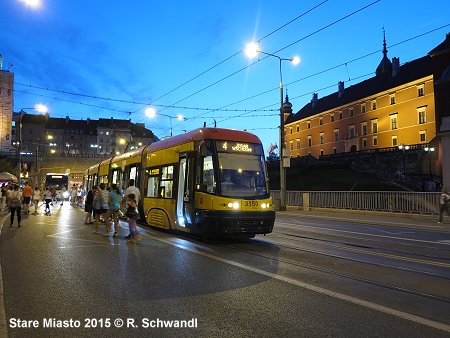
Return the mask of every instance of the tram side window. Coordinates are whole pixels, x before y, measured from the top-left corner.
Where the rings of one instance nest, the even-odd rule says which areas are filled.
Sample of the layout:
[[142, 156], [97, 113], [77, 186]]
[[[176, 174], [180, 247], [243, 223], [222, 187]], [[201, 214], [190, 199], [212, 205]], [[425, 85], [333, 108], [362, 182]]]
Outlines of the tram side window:
[[164, 198], [172, 198], [173, 192], [174, 167], [175, 166], [172, 165], [168, 166], [162, 167], [161, 172], [161, 178], [159, 188], [159, 197]]
[[214, 177], [214, 174], [213, 159], [211, 155], [207, 156], [203, 159], [203, 167], [201, 181], [201, 185], [202, 189], [200, 190], [210, 193], [214, 193], [215, 191], [216, 185]]
[[157, 195], [158, 189], [158, 176], [150, 176], [149, 178], [148, 176], [147, 191], [147, 197], [158, 197], [158, 193]]

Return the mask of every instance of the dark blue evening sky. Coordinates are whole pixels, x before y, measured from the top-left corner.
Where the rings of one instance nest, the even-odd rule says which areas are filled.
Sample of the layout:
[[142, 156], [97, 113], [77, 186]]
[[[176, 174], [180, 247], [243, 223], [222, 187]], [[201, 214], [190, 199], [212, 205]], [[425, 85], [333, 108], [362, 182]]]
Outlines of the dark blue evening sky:
[[[47, 104], [52, 117], [69, 117], [80, 119], [115, 118], [143, 122], [160, 137], [169, 135], [170, 121], [176, 134], [215, 122], [221, 127], [250, 130], [261, 138], [266, 150], [271, 143], [278, 143], [279, 65], [276, 58], [248, 59], [243, 51], [247, 42], [260, 40], [260, 49], [283, 57], [300, 56], [302, 62], [296, 66], [283, 62], [283, 80], [295, 112], [311, 100], [311, 92], [319, 92], [319, 98], [336, 91], [338, 81], [345, 81], [346, 88], [373, 75], [380, 60], [384, 26], [389, 58], [396, 56], [404, 63], [423, 56], [443, 40], [450, 29], [450, 4], [449, 0], [373, 1], [310, 0], [286, 2], [264, 0], [192, 1], [148, 1], [42, 0], [39, 8], [27, 7], [24, 0], [2, 0], [0, 4], [0, 54], [4, 56], [3, 68], [15, 72], [14, 111], [40, 103]], [[143, 112], [150, 105], [163, 115], [150, 119]], [[188, 119], [181, 123], [164, 115], [176, 117], [180, 113]], [[351, 61], [374, 52], [371, 56]]]

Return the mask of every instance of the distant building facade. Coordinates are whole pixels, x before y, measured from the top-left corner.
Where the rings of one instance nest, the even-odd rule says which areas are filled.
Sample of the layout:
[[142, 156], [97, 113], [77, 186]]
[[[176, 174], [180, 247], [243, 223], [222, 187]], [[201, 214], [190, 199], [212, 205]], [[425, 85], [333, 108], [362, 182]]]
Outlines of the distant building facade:
[[[7, 70], [3, 70], [1, 65], [0, 68], [0, 152], [11, 152], [11, 127], [12, 119], [13, 103], [14, 81], [14, 73]], [[0, 65], [2, 64], [2, 60], [0, 60]]]
[[[313, 93], [312, 100], [295, 114], [289, 114], [285, 121], [285, 147], [289, 149], [290, 157], [300, 157], [310, 155], [316, 157], [346, 152], [371, 151], [403, 145], [425, 146], [432, 142], [440, 142], [436, 137], [443, 117], [450, 115], [450, 111], [438, 107], [449, 107], [450, 95], [443, 88], [442, 80], [450, 76], [450, 37], [448, 33], [445, 41], [423, 57], [400, 66], [399, 58], [388, 59], [385, 38], [384, 40], [383, 57], [375, 72], [376, 76], [345, 89], [344, 82], [339, 82], [337, 92], [319, 99], [317, 93]], [[442, 153], [435, 154], [437, 159], [441, 159]]]
[[13, 127], [11, 133], [11, 144], [16, 150], [19, 140], [19, 120], [22, 113], [22, 140], [21, 153], [26, 154], [35, 154], [37, 149], [39, 154], [51, 156], [77, 156], [94, 157], [100, 155], [116, 155], [124, 152], [153, 142], [157, 139], [151, 130], [145, 128], [144, 124], [135, 124], [128, 120], [112, 119], [86, 120], [78, 120], [67, 118], [52, 118], [48, 115], [37, 115], [17, 112], [13, 114]]

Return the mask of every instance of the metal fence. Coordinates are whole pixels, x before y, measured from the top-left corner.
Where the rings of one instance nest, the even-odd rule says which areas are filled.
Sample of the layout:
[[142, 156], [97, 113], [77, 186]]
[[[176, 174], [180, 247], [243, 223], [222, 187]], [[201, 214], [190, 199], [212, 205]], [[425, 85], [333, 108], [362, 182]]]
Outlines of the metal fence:
[[[439, 199], [440, 193], [436, 192], [406, 192], [362, 191], [358, 192], [352, 191], [311, 191], [307, 192], [297, 191], [287, 191], [286, 196], [286, 206], [291, 206], [302, 207], [307, 210], [310, 208], [324, 208], [391, 212], [418, 214], [430, 214], [434, 215], [439, 213]], [[275, 206], [279, 205], [280, 191], [271, 191], [272, 200], [274, 201]]]

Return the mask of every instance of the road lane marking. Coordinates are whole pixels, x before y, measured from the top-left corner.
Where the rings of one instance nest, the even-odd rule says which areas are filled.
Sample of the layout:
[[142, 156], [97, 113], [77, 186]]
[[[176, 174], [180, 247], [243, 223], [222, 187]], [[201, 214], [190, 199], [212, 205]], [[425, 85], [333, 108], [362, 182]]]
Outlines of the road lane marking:
[[362, 232], [353, 231], [327, 228], [314, 226], [312, 225], [307, 225], [307, 223], [291, 223], [281, 222], [277, 221], [278, 224], [292, 225], [297, 226], [295, 225], [300, 225], [303, 227], [328, 231], [340, 232], [360, 235], [378, 237], [392, 239], [409, 241], [416, 242], [425, 243], [449, 245], [450, 243], [440, 243], [443, 241], [433, 241], [414, 239], [402, 237], [389, 236], [383, 235], [366, 233]]
[[411, 314], [358, 298], [306, 283], [287, 277], [269, 272], [244, 264], [233, 261], [208, 253], [200, 251], [197, 247], [204, 248], [199, 245], [193, 245], [189, 243], [191, 247], [186, 246], [181, 240], [177, 239], [178, 244], [173, 242], [173, 241], [156, 237], [149, 234], [141, 232], [142, 235], [148, 238], [171, 245], [176, 247], [211, 259], [255, 273], [305, 289], [337, 299], [365, 307], [369, 309], [400, 318], [450, 333], [450, 325], [430, 320], [426, 318]]

